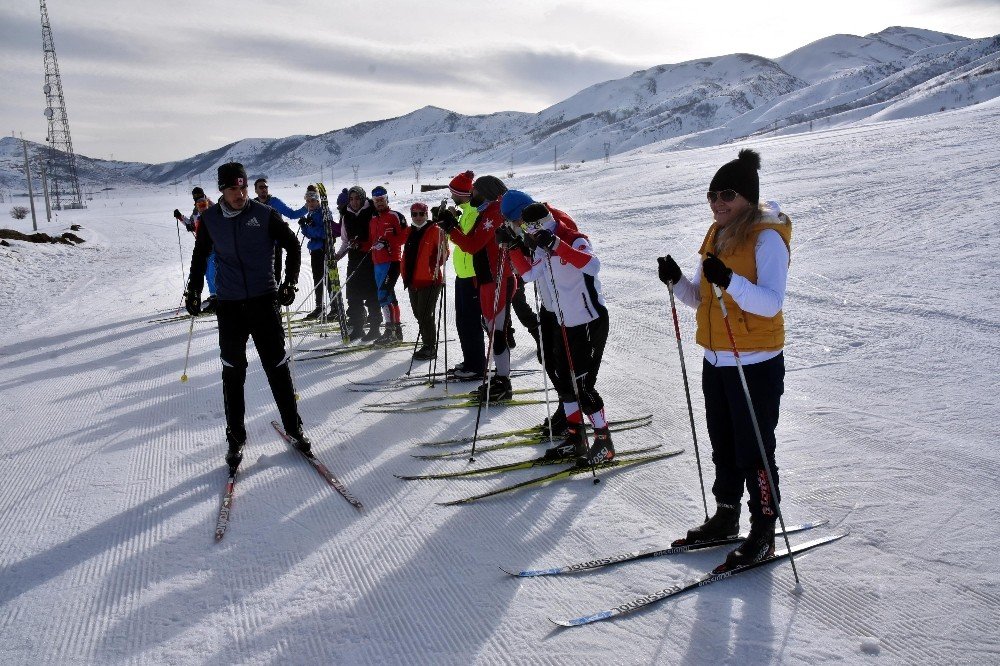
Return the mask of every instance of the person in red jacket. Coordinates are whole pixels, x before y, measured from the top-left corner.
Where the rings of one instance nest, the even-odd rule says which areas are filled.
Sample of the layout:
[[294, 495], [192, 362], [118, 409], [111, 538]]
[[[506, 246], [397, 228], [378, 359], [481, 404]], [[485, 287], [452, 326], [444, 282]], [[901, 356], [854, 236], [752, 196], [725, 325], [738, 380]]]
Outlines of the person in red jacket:
[[429, 224], [428, 207], [423, 203], [417, 202], [410, 207], [411, 225], [404, 231], [406, 238], [402, 251], [401, 276], [404, 288], [408, 290], [411, 307], [419, 328], [419, 337], [423, 344], [412, 356], [418, 360], [430, 360], [436, 358], [436, 348], [435, 307], [444, 282], [444, 266], [448, 256], [448, 247], [446, 233], [435, 224]]
[[466, 234], [461, 231], [458, 220], [450, 210], [438, 210], [439, 225], [459, 248], [473, 255], [473, 263], [479, 288], [480, 307], [487, 331], [492, 341], [492, 349], [495, 365], [495, 376], [479, 388], [479, 399], [484, 400], [488, 395], [490, 401], [509, 400], [512, 396], [512, 387], [510, 381], [510, 352], [505, 331], [510, 299], [514, 291], [516, 283], [506, 249], [501, 250], [496, 238], [496, 231], [505, 223], [500, 208], [500, 198], [508, 189], [497, 177], [487, 175], [476, 179], [473, 184], [471, 203], [482, 202], [477, 205], [479, 214], [472, 228]]
[[403, 340], [401, 327], [400, 310], [394, 289], [400, 275], [401, 248], [405, 240], [406, 218], [400, 213], [390, 209], [388, 202], [388, 192], [384, 187], [378, 186], [372, 189], [372, 199], [375, 210], [369, 224], [369, 237], [371, 244], [371, 254], [379, 304], [386, 324], [383, 334], [375, 340], [375, 344], [388, 344]]

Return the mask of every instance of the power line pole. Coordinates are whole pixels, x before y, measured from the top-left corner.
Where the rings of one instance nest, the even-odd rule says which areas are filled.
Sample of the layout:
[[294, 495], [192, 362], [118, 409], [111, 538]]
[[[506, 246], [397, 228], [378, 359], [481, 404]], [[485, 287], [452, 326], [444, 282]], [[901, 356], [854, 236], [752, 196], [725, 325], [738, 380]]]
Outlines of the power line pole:
[[[45, 82], [43, 88], [47, 104], [44, 114], [48, 120], [48, 131], [47, 138], [49, 153], [50, 173], [53, 183], [53, 190], [56, 209], [67, 208], [85, 208], [82, 197], [70, 131], [67, 110], [45, 0], [40, 0], [40, 4]], [[64, 207], [60, 201], [64, 196], [68, 201]]]
[[36, 213], [33, 198], [33, 193], [31, 177], [29, 166], [27, 146], [22, 133], [21, 138], [24, 157], [24, 164], [25, 176], [27, 181], [28, 193], [32, 218], [33, 231], [38, 231], [37, 226]]
[[604, 159], [605, 163], [609, 163], [610, 159], [610, 155], [611, 143], [609, 142], [604, 142], [603, 146], [604, 148]]

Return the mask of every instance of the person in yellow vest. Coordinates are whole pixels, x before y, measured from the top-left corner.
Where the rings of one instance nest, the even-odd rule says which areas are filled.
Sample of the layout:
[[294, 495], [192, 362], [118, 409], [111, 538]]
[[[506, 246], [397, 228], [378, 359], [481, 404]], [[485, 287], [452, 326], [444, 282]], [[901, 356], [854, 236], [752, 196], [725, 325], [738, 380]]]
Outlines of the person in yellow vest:
[[[660, 281], [674, 284], [678, 299], [697, 310], [697, 343], [704, 348], [702, 382], [715, 477], [712, 491], [717, 503], [716, 513], [702, 525], [688, 531], [687, 537], [674, 543], [682, 544], [734, 537], [739, 534], [740, 505], [744, 485], [749, 493], [751, 533], [728, 556], [721, 570], [761, 560], [774, 553], [774, 529], [780, 497], [775, 452], [775, 433], [784, 386], [784, 325], [782, 313], [790, 255], [791, 221], [774, 202], [759, 203], [759, 153], [743, 148], [736, 159], [722, 166], [712, 179], [707, 196], [714, 218], [699, 251], [701, 260], [690, 281], [670, 255], [658, 259]], [[732, 346], [713, 285], [723, 288], [723, 297], [776, 487], [770, 488]]]

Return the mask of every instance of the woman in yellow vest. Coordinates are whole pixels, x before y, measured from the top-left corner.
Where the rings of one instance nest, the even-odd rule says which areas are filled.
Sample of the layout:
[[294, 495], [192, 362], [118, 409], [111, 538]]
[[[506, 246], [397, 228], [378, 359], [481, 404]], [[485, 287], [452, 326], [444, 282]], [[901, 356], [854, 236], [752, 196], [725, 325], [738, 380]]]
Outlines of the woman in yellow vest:
[[[759, 204], [759, 153], [743, 148], [737, 159], [722, 166], [712, 179], [707, 196], [714, 219], [699, 250], [701, 261], [689, 281], [670, 255], [658, 259], [660, 280], [674, 285], [678, 299], [697, 310], [697, 343], [704, 348], [702, 381], [715, 475], [712, 491], [717, 503], [716, 513], [704, 524], [691, 530], [678, 544], [734, 537], [739, 533], [740, 504], [744, 485], [749, 493], [751, 533], [731, 552], [719, 570], [754, 562], [774, 554], [774, 528], [780, 498], [775, 453], [775, 432], [784, 385], [784, 325], [782, 313], [790, 255], [791, 221], [773, 202]], [[723, 289], [723, 297], [775, 485], [771, 488], [761, 457], [736, 359], [713, 284]]]

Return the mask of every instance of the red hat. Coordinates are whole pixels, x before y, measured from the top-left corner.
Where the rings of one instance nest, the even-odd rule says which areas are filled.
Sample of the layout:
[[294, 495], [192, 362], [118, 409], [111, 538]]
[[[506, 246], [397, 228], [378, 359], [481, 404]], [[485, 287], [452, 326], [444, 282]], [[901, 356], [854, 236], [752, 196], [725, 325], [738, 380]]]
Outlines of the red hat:
[[454, 196], [470, 197], [473, 184], [474, 175], [473, 171], [469, 170], [462, 173], [453, 178], [449, 184], [449, 188]]
[[428, 212], [428, 208], [426, 204], [421, 202], [414, 202], [410, 208], [411, 212], [415, 211]]

